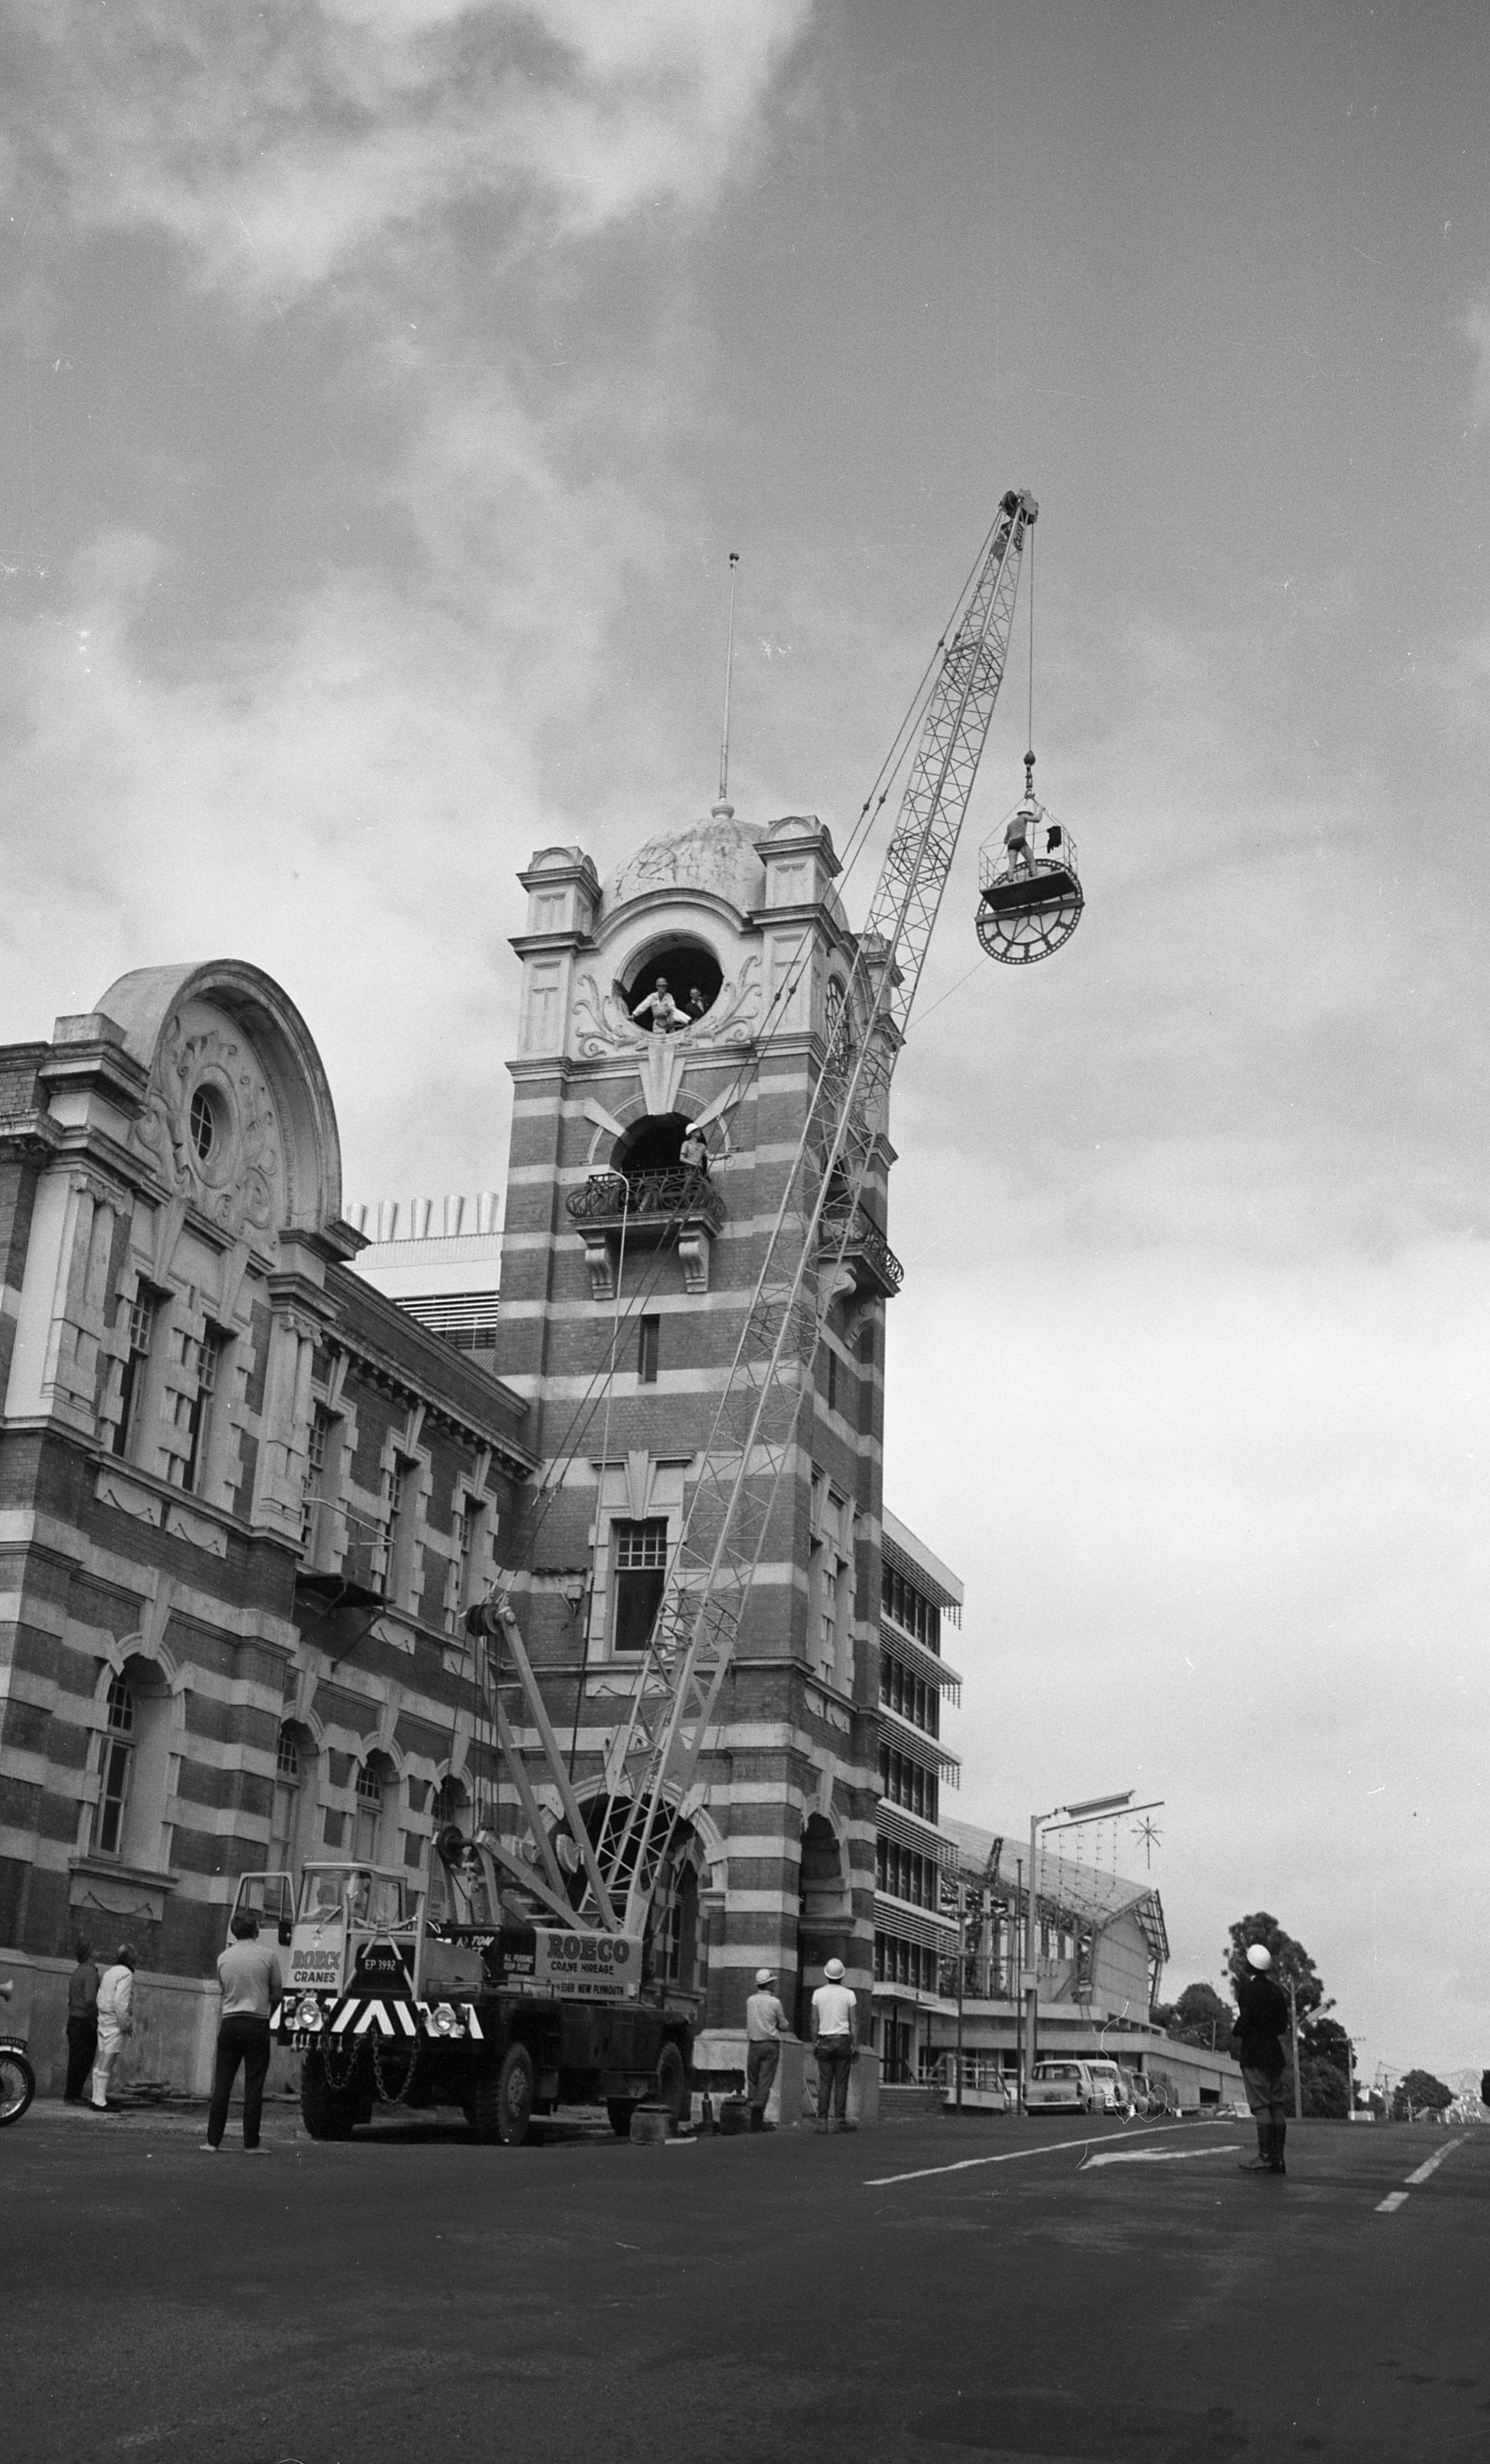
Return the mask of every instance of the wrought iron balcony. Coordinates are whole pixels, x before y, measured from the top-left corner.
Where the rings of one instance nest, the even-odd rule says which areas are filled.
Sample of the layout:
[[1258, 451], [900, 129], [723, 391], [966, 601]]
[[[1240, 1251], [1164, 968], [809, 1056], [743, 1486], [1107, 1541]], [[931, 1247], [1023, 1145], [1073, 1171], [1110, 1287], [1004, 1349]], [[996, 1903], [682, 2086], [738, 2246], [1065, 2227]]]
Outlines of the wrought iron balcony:
[[615, 1296], [611, 1239], [653, 1243], [674, 1232], [687, 1290], [699, 1293], [708, 1289], [709, 1243], [725, 1221], [725, 1202], [706, 1173], [681, 1165], [662, 1170], [593, 1175], [566, 1199], [566, 1211], [583, 1238], [595, 1299], [608, 1300]]
[[[874, 1293], [885, 1299], [895, 1297], [903, 1284], [904, 1269], [883, 1233], [861, 1204], [855, 1207], [847, 1241], [843, 1249], [844, 1269], [852, 1277], [855, 1290], [862, 1294]], [[836, 1212], [825, 1212], [821, 1223], [821, 1246], [828, 1255], [835, 1253], [843, 1237], [844, 1216]]]

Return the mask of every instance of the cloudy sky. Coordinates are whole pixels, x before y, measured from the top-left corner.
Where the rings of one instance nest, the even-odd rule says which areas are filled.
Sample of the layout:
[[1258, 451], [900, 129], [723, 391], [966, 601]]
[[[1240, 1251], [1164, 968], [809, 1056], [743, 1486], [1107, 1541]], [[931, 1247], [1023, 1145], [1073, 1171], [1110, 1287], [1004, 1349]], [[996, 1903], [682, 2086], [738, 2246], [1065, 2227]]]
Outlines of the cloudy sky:
[[1038, 495], [1035, 722], [1041, 791], [1078, 837], [1089, 908], [1066, 953], [1028, 972], [975, 966], [975, 842], [1017, 800], [1027, 683], [1022, 629], [896, 1092], [895, 1243], [909, 1271], [891, 1329], [890, 1500], [967, 1577], [964, 1816], [1014, 1825], [1054, 1802], [1128, 1785], [1167, 1800], [1160, 1868], [1180, 1983], [1217, 1971], [1226, 1923], [1265, 1904], [1313, 1950], [1366, 2064], [1489, 2060], [1485, 1476], [1489, 1270], [1482, 1189], [1490, 437], [1490, 24], [1470, 0], [1199, 11], [1181, 0], [281, 0], [254, 10], [13, 0], [5, 24], [0, 358], [0, 1036], [40, 1036], [133, 964], [232, 953], [267, 967], [303, 1008], [332, 1072], [354, 1197], [494, 1187], [502, 1177], [521, 861], [539, 844], [580, 840], [604, 864], [712, 800], [728, 551], [742, 555], [734, 793], [747, 814], [816, 808], [844, 839], [1002, 488]]

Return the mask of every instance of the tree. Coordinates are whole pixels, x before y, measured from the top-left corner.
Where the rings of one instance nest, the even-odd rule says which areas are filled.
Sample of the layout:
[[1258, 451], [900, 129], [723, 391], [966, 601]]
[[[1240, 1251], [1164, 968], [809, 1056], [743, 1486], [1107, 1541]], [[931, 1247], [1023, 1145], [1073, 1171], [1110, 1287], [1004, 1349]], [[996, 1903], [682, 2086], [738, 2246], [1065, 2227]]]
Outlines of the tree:
[[1186, 1987], [1174, 2004], [1163, 2008], [1163, 2023], [1170, 2037], [1200, 2047], [1226, 2051], [1235, 2022], [1235, 2013], [1210, 1984], [1197, 1981]]
[[1411, 2119], [1419, 2111], [1440, 2112], [1453, 2101], [1453, 2091], [1429, 2072], [1414, 2068], [1407, 2073], [1396, 2088], [1393, 2099], [1393, 2118]]
[[1344, 2028], [1331, 2018], [1317, 2013], [1300, 2024], [1300, 2079], [1304, 2115], [1313, 2118], [1348, 2118], [1350, 2110], [1352, 2067], [1350, 2041]]
[[1297, 2014], [1301, 2023], [1316, 2013], [1322, 2014], [1334, 2007], [1332, 1999], [1327, 2001], [1313, 1960], [1302, 1945], [1284, 1931], [1271, 1913], [1260, 1910], [1238, 1921], [1229, 1929], [1229, 1945], [1223, 1955], [1234, 1988], [1247, 1972], [1246, 1951], [1253, 1943], [1263, 1943], [1272, 1954], [1272, 1972], [1286, 1993], [1291, 1988]]

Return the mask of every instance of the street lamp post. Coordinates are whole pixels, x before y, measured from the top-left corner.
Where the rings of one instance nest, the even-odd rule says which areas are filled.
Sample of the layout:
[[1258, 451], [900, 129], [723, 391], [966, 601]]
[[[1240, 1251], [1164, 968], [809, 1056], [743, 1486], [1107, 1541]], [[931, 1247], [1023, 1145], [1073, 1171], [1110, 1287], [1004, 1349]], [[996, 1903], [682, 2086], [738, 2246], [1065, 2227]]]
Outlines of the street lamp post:
[[1023, 2082], [1027, 2111], [1029, 2088], [1038, 2057], [1038, 1977], [1036, 1937], [1037, 1861], [1040, 1831], [1055, 1824], [1057, 1815], [1066, 1817], [1059, 1827], [1079, 1827], [1084, 1822], [1106, 1814], [1115, 1814], [1131, 1806], [1132, 1790], [1067, 1806], [1060, 1806], [1043, 1815], [1031, 1815], [1029, 1881], [1026, 1899], [1024, 1940], [1025, 1959], [1023, 1974], [1020, 1979], [1022, 2007], [1024, 2011]]

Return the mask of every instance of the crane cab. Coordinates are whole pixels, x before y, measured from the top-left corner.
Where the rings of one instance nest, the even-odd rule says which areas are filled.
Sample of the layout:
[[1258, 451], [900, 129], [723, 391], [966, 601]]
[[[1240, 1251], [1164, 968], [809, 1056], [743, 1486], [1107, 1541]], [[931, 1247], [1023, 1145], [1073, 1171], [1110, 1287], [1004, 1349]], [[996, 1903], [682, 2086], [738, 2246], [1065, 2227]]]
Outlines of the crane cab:
[[1029, 964], [1063, 947], [1076, 929], [1085, 902], [1077, 868], [1075, 844], [1069, 832], [1035, 797], [1033, 785], [1034, 754], [1025, 756], [1025, 795], [1004, 824], [984, 843], [979, 855], [979, 904], [975, 920], [978, 938], [987, 955], [1007, 964]]

